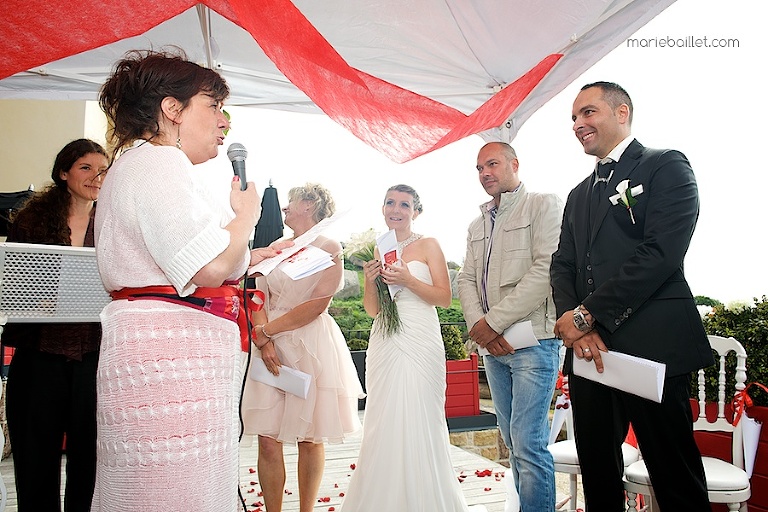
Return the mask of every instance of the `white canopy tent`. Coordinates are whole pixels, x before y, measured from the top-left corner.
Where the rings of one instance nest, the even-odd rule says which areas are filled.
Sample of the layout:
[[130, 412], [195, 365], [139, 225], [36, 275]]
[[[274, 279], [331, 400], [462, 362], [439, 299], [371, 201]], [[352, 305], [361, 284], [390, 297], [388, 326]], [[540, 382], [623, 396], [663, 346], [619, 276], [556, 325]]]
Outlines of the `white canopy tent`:
[[130, 0], [112, 4], [93, 0], [53, 5], [46, 0], [5, 0], [0, 19], [0, 98], [94, 100], [115, 61], [129, 50], [179, 46], [195, 61], [220, 71], [232, 88], [229, 104], [285, 110], [323, 112], [393, 160], [403, 162], [471, 134], [483, 132], [484, 137], [511, 140], [531, 114], [621, 42], [671, 4], [673, 0], [556, 0], [544, 3], [519, 0], [323, 0], [208, 0], [201, 4], [179, 0], [159, 4]]

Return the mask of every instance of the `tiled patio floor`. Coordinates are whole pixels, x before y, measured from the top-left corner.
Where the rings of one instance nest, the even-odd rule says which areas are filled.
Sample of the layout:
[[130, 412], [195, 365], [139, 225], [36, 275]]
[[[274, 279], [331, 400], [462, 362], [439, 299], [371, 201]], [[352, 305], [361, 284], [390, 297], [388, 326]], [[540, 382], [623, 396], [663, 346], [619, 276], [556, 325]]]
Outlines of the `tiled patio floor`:
[[[496, 480], [495, 475], [506, 471], [505, 467], [457, 447], [451, 446], [451, 456], [457, 476], [463, 472], [466, 477], [461, 485], [469, 505], [483, 504], [489, 512], [504, 512], [505, 494], [504, 482]], [[317, 503], [315, 510], [326, 512], [332, 507], [338, 510], [342, 498], [338, 495], [346, 490], [352, 471], [349, 466], [356, 462], [361, 436], [359, 433], [351, 437], [346, 443], [337, 445], [326, 445], [326, 466], [318, 497], [329, 497], [330, 501]], [[249, 482], [258, 481], [251, 469], [256, 469], [257, 455], [256, 443], [251, 447], [241, 447], [240, 454], [241, 476], [241, 487], [250, 512], [257, 510], [253, 504], [263, 500], [258, 497], [259, 485], [252, 486]], [[292, 493], [285, 496], [283, 511], [289, 512], [298, 510], [298, 495], [296, 475], [297, 452], [296, 448], [286, 446], [287, 477], [286, 490]], [[13, 468], [13, 455], [0, 462], [0, 470], [8, 491], [7, 512], [17, 512]], [[557, 493], [559, 501], [568, 495], [568, 484], [566, 475], [557, 474]], [[489, 477], [477, 477], [474, 471], [490, 469], [493, 474]]]

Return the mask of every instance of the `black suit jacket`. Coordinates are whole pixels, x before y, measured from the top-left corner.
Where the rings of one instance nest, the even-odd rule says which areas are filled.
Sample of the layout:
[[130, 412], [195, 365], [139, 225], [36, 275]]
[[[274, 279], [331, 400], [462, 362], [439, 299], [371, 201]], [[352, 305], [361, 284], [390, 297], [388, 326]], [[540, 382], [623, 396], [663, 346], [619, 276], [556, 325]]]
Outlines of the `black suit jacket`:
[[[685, 156], [678, 151], [648, 149], [634, 139], [622, 155], [600, 201], [594, 223], [590, 227], [589, 208], [594, 178], [592, 174], [571, 191], [566, 202], [559, 246], [552, 259], [551, 280], [558, 317], [582, 303], [596, 320], [598, 332], [609, 349], [667, 363], [667, 377], [683, 374], [713, 364], [714, 360], [691, 292], [683, 274], [683, 263], [698, 216], [699, 205], [697, 185], [690, 165]], [[620, 204], [612, 205], [608, 197], [616, 194], [616, 185], [627, 178], [631, 188], [642, 184], [643, 192], [635, 196], [637, 202], [632, 208], [635, 220], [633, 225], [628, 209]], [[572, 354], [569, 350], [566, 359], [566, 372], [570, 369]]]

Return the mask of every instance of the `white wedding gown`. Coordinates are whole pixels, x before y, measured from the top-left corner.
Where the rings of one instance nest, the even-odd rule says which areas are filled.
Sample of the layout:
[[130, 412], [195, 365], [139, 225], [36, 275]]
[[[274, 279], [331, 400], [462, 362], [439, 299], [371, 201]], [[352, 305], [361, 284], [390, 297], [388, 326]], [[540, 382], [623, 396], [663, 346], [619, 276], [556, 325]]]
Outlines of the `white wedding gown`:
[[[364, 419], [363, 437], [357, 465], [341, 508], [342, 512], [464, 512], [468, 509], [450, 459], [449, 439], [444, 410], [446, 381], [444, 349], [436, 309], [405, 288], [395, 298], [402, 325], [401, 332], [385, 339], [373, 329], [367, 353], [366, 366], [366, 390], [368, 395]], [[407, 262], [410, 272], [420, 280], [432, 284], [428, 266], [422, 261]]]

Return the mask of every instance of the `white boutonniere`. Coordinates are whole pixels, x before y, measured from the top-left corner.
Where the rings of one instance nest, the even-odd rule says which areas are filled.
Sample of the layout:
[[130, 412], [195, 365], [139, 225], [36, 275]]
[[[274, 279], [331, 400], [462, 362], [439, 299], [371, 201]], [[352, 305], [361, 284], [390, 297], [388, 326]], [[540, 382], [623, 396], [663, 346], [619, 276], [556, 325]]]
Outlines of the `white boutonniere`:
[[620, 204], [625, 207], [626, 207], [629, 213], [632, 223], [635, 224], [635, 219], [633, 214], [632, 207], [637, 203], [637, 199], [635, 197], [643, 193], [643, 188], [642, 184], [630, 188], [630, 180], [626, 179], [618, 183], [616, 187], [618, 194], [608, 197], [612, 205]]

